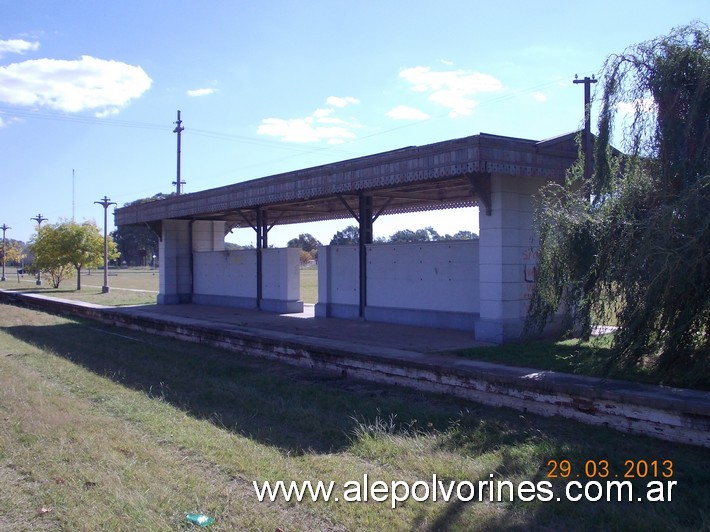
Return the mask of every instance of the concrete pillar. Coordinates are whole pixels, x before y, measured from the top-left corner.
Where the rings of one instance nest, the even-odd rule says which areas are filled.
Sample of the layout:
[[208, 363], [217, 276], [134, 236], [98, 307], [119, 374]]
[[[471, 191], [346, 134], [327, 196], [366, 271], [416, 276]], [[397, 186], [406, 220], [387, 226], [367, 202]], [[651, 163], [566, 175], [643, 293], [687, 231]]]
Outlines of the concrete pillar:
[[158, 304], [169, 304], [188, 303], [192, 301], [194, 266], [192, 252], [219, 251], [224, 251], [224, 235], [225, 221], [216, 221], [162, 220], [162, 238], [159, 245], [160, 249], [160, 287], [158, 297]]
[[533, 196], [545, 182], [541, 179], [494, 174], [491, 178], [492, 211], [490, 217], [482, 212], [479, 217], [480, 235], [479, 267], [480, 318], [476, 325], [476, 339], [500, 344], [519, 339], [522, 332], [533, 286], [535, 282], [538, 241], [533, 226], [533, 215], [534, 209]]
[[170, 304], [187, 303], [191, 301], [192, 283], [190, 238], [190, 220], [162, 220], [162, 238], [159, 244], [160, 262], [159, 276], [160, 274], [159, 292], [157, 300], [159, 304]]

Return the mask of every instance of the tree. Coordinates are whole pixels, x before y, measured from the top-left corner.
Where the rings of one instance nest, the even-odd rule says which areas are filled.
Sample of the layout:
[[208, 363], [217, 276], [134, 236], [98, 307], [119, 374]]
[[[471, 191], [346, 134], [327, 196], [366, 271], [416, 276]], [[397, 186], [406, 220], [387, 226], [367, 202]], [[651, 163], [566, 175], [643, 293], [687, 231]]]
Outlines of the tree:
[[20, 266], [26, 255], [24, 242], [12, 239], [7, 239], [5, 243], [4, 258], [2, 248], [0, 248], [0, 261], [18, 266]]
[[351, 225], [342, 230], [335, 233], [331, 240], [330, 245], [357, 245], [359, 242], [359, 227]]
[[389, 237], [389, 242], [392, 243], [421, 242], [438, 241], [442, 237], [431, 227], [427, 227], [425, 228], [414, 231], [408, 229], [398, 231]]
[[[79, 224], [72, 222], [64, 222], [56, 224], [43, 226], [30, 244], [30, 249], [34, 257], [33, 264], [34, 268], [47, 273], [55, 288], [58, 288], [62, 280], [71, 276], [72, 268], [77, 272], [77, 290], [81, 290], [81, 272], [82, 268], [96, 267], [103, 263], [103, 251], [104, 247], [103, 236], [94, 222], [86, 222]], [[108, 244], [108, 259], [114, 259], [119, 256], [114, 242], [109, 237]]]
[[51, 281], [54, 288], [58, 288], [62, 280], [72, 277], [72, 267], [66, 259], [63, 252], [61, 243], [57, 237], [57, 227], [59, 224], [50, 225], [46, 224], [38, 229], [37, 233], [30, 241], [28, 245], [30, 252], [33, 256], [32, 263], [32, 269], [38, 272], [41, 272]]
[[[593, 319], [614, 318], [620, 329], [614, 337], [611, 364], [635, 365], [651, 356], [658, 372], [682, 372], [689, 377], [699, 365], [707, 373], [707, 355], [710, 350], [710, 274], [708, 254], [710, 247], [710, 38], [707, 25], [696, 23], [673, 30], [669, 35], [633, 47], [607, 60], [601, 78], [603, 90], [593, 176], [585, 183], [580, 159], [570, 173], [568, 187], [550, 186], [543, 190], [536, 220], [540, 235], [540, 257], [536, 286], [528, 317], [528, 330], [540, 329], [562, 305], [569, 323], [589, 336]], [[611, 148], [619, 108], [631, 109], [631, 115], [625, 122], [622, 155]], [[589, 191], [589, 197], [578, 191]]]
[[479, 238], [477, 234], [470, 231], [464, 230], [459, 230], [453, 235], [447, 234], [440, 238], [440, 240], [475, 240]]
[[[77, 275], [77, 290], [81, 290], [81, 268], [88, 268], [97, 267], [103, 263], [104, 241], [103, 236], [94, 221], [79, 224], [72, 222], [59, 225], [59, 237], [65, 251], [67, 260], [75, 268]], [[113, 260], [120, 257], [115, 243], [108, 235], [107, 240], [107, 260]]]
[[147, 258], [159, 254], [159, 237], [151, 228], [146, 225], [124, 225], [116, 228], [110, 235], [115, 243], [122, 259], [130, 265], [142, 266], [146, 265]]
[[[120, 256], [130, 265], [145, 265], [148, 258], [159, 254], [159, 235], [154, 232], [148, 225], [124, 225], [116, 228], [111, 234], [112, 239], [116, 242]], [[159, 193], [151, 197], [137, 200], [124, 204], [124, 207], [138, 204], [142, 204], [169, 198], [175, 195], [175, 193], [167, 194]]]
[[299, 237], [291, 240], [287, 243], [287, 247], [295, 248], [299, 248], [309, 253], [317, 249], [321, 244], [314, 236], [308, 233], [300, 234]]

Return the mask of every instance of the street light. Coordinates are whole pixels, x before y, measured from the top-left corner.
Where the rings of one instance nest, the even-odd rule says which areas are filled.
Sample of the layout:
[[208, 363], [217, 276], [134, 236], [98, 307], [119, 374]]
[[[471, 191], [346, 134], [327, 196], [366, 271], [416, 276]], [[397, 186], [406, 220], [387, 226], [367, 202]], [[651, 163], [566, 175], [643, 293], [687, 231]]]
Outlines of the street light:
[[5, 259], [6, 245], [6, 241], [5, 234], [7, 230], [12, 228], [4, 224], [0, 228], [3, 232], [2, 249], [2, 275], [0, 279], [2, 282], [6, 281], [5, 272]]
[[96, 201], [93, 203], [101, 205], [104, 207], [104, 249], [103, 258], [104, 278], [102, 290], [102, 294], [109, 293], [108, 278], [108, 258], [107, 260], [108, 253], [107, 230], [107, 210], [110, 205], [116, 205], [116, 203], [111, 201], [107, 196], [103, 196], [105, 197], [100, 201]]
[[[43, 215], [39, 214], [35, 217], [31, 218], [31, 220], [33, 220], [37, 221], [38, 226], [37, 230], [38, 234], [38, 236], [40, 231], [42, 222], [47, 220], [48, 219], [41, 216]], [[38, 286], [42, 284], [41, 277], [41, 273], [39, 269], [38, 269], [37, 273], [37, 277], [36, 284]]]

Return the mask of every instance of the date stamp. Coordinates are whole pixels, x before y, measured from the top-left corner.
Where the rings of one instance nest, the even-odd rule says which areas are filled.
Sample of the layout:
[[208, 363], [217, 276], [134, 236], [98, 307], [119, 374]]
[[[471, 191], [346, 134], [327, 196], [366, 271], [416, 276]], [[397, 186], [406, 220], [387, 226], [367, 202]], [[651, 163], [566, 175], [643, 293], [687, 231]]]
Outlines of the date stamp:
[[668, 459], [656, 459], [652, 460], [640, 459], [629, 459], [624, 461], [621, 467], [613, 467], [607, 459], [589, 459], [585, 461], [573, 462], [567, 459], [549, 459], [547, 463], [546, 477], [552, 479], [575, 479], [579, 478], [590, 479], [620, 478], [627, 479], [672, 479], [674, 475], [673, 461]]

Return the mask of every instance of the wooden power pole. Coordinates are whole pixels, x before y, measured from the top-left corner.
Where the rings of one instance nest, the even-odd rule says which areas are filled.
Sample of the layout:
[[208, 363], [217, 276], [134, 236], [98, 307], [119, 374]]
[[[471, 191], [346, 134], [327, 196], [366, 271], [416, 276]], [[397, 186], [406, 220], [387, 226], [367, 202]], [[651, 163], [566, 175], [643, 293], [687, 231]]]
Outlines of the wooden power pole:
[[576, 75], [573, 84], [584, 84], [584, 106], [585, 110], [584, 121], [583, 145], [584, 161], [584, 179], [588, 185], [592, 172], [592, 148], [591, 125], [591, 84], [598, 82], [594, 77], [586, 77], [578, 80]]
[[182, 127], [181, 112], [179, 109], [177, 112], [177, 117], [176, 128], [172, 131], [177, 134], [177, 180], [171, 184], [176, 185], [176, 194], [179, 195], [181, 194], [181, 186], [186, 182], [181, 180], [181, 132], [185, 129]]

